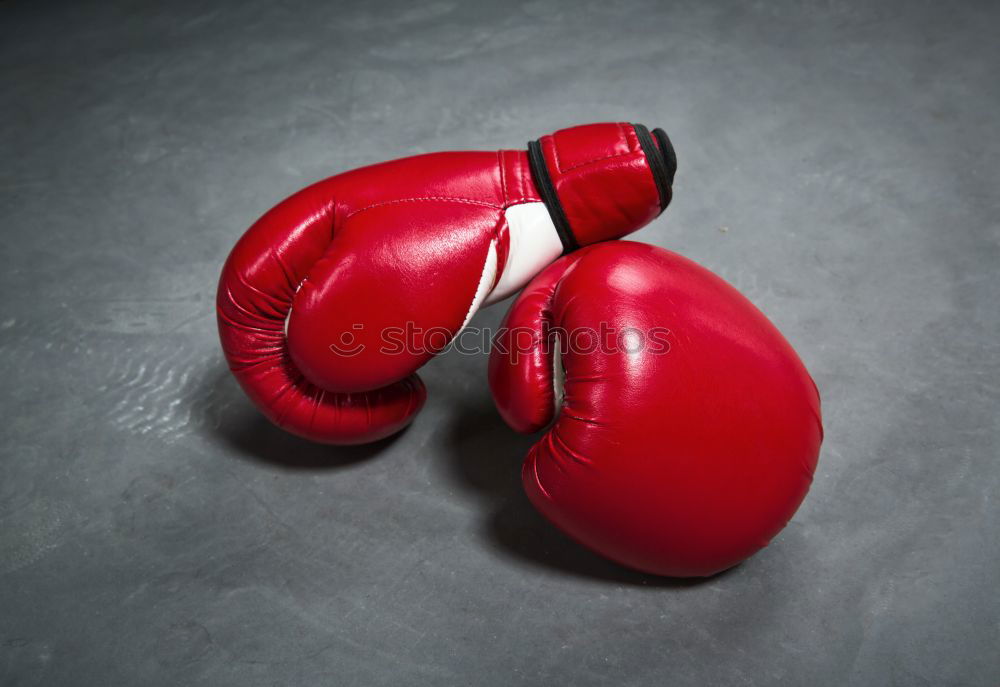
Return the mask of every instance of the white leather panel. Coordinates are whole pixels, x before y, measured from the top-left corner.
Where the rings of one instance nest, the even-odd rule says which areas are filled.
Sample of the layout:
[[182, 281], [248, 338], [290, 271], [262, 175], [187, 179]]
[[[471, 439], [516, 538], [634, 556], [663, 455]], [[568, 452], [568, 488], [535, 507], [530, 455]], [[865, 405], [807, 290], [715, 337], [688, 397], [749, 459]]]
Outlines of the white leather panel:
[[546, 266], [560, 256], [563, 251], [563, 247], [547, 209], [543, 202], [531, 202], [512, 206], [505, 211], [509, 234], [510, 246], [508, 258], [503, 272], [496, 286], [485, 300], [484, 305], [489, 305], [509, 297], [521, 288]]

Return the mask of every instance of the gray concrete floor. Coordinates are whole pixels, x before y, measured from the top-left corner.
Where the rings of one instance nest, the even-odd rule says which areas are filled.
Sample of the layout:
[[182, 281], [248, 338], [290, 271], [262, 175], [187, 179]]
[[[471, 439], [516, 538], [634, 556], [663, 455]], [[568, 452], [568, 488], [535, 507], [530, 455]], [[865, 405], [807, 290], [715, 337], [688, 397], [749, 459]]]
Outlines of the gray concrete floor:
[[[530, 2], [491, 8], [456, 2], [377, 4], [293, 1], [0, 3], [0, 155], [2, 442], [0, 469], [0, 684], [6, 685], [906, 685], [1000, 684], [1000, 465], [998, 461], [1000, 132], [1000, 5], [933, 2]], [[827, 434], [814, 487], [794, 521], [769, 548], [731, 572], [698, 584], [657, 580], [624, 571], [574, 546], [534, 513], [520, 492], [517, 465], [532, 439], [512, 435], [491, 408], [482, 356], [445, 355], [424, 368], [430, 403], [407, 433], [372, 447], [344, 450], [308, 445], [268, 426], [251, 408], [224, 369], [215, 334], [212, 293], [224, 257], [244, 228], [276, 201], [311, 181], [364, 163], [438, 149], [521, 147], [527, 139], [571, 123], [627, 119], [668, 129], [681, 163], [671, 211], [635, 238], [680, 251], [724, 275], [757, 303], [796, 346], [822, 388]], [[496, 325], [505, 304], [478, 315], [477, 325]]]

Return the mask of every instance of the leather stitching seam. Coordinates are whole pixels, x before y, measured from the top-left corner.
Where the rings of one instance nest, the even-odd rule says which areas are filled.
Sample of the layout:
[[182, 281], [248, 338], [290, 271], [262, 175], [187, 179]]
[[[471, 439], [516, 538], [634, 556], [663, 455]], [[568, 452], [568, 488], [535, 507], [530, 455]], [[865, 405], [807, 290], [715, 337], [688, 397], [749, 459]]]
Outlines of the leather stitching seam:
[[476, 205], [500, 210], [502, 207], [496, 204], [472, 199], [454, 197], [434, 196], [427, 197], [419, 197], [399, 199], [377, 203], [350, 212], [345, 219], [348, 219], [362, 212], [379, 207], [396, 204], [415, 202], [438, 201], [445, 201]]
[[564, 173], [565, 170], [562, 169], [561, 163], [559, 158], [558, 143], [556, 136], [553, 133], [552, 138], [552, 144], [554, 161], [557, 169], [560, 173]]
[[565, 173], [590, 164], [600, 161], [632, 154], [632, 149], [627, 151], [623, 152], [591, 159], [559, 171]]
[[509, 196], [506, 185], [505, 160], [504, 151], [501, 150], [497, 152], [498, 158], [498, 163], [500, 176], [502, 195], [505, 206], [509, 200]]
[[574, 165], [565, 169], [561, 167], [558, 157], [558, 149], [554, 139], [555, 162], [561, 173], [567, 173], [578, 168], [600, 161], [628, 155], [635, 152], [635, 145], [620, 123], [617, 124], [620, 136], [626, 141], [629, 149], [623, 152], [591, 159]]

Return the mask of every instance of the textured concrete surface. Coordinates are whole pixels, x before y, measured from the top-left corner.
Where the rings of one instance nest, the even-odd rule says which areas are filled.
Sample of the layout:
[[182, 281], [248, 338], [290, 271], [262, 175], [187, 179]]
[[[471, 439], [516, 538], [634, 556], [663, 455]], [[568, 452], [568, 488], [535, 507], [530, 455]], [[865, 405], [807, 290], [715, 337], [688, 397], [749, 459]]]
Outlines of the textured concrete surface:
[[[0, 467], [0, 685], [18, 685], [870, 685], [1000, 685], [1000, 466], [998, 462], [1000, 110], [1000, 5], [932, 2], [526, 2], [491, 8], [474, 3], [186, 2], [14, 2], [0, 3], [0, 156], [2, 440]], [[213, 291], [222, 260], [243, 229], [273, 203], [312, 180], [368, 162], [437, 149], [519, 147], [530, 137], [569, 124], [612, 118], [666, 127], [681, 159], [673, 207], [637, 238], [680, 251], [719, 272], [748, 294], [795, 344], [823, 391], [827, 436], [813, 490], [792, 524], [768, 549], [727, 574], [697, 584], [654, 580], [616, 568], [569, 543], [535, 514], [520, 493], [516, 466], [531, 440], [508, 432], [489, 404], [483, 357], [446, 355], [424, 369], [430, 404], [407, 433], [373, 447], [339, 450], [308, 445], [271, 428], [251, 409], [223, 367], [214, 332]], [[497, 324], [503, 305], [480, 314], [477, 324]]]

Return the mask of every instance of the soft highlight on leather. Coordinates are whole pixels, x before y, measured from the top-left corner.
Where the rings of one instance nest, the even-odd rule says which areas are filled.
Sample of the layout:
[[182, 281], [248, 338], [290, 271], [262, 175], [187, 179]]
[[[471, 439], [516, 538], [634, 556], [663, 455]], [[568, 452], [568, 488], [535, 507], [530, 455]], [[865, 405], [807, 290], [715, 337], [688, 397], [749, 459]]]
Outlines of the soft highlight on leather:
[[[513, 292], [531, 277], [523, 265], [543, 265], [558, 256], [558, 240], [512, 242], [505, 213], [514, 206], [541, 203], [525, 151], [506, 150], [495, 152], [451, 152], [427, 154], [368, 166], [320, 181], [283, 201], [258, 220], [236, 244], [223, 270], [216, 299], [220, 337], [230, 368], [250, 398], [275, 424], [314, 441], [343, 444], [373, 441], [401, 430], [422, 407], [427, 393], [415, 372], [448, 343], [502, 280], [502, 294]], [[571, 162], [569, 171], [555, 162], [557, 194], [579, 245], [615, 238], [643, 226], [661, 211], [654, 179], [630, 124], [611, 123], [576, 127], [549, 135], [551, 153]], [[554, 251], [549, 256], [517, 257], [517, 283], [504, 278], [506, 264], [518, 246]]]
[[[769, 543], [793, 515], [810, 487], [823, 437], [817, 388], [797, 355], [773, 324], [732, 286], [694, 262], [658, 247], [626, 241], [595, 245], [559, 259], [535, 278], [511, 306], [491, 354], [488, 379], [498, 410], [511, 428], [530, 433], [553, 424], [524, 459], [522, 481], [530, 500], [551, 521], [576, 541], [628, 567], [663, 576], [709, 576], [735, 565]], [[545, 345], [554, 330], [564, 338], [586, 329], [599, 331], [603, 322], [616, 334], [632, 330], [627, 348], [609, 346], [589, 353], [565, 348], [559, 362], [553, 359], [553, 347]], [[554, 362], [565, 372], [562, 407], [555, 407]], [[661, 330], [666, 346], [656, 347], [649, 334]], [[637, 348], [634, 331], [645, 335], [645, 348]]]

